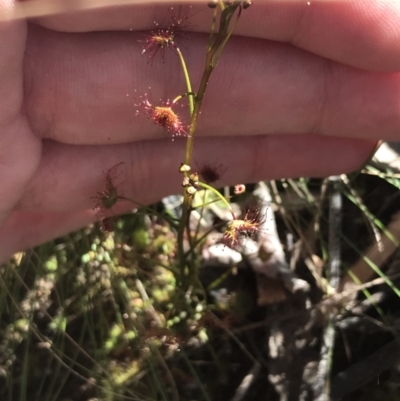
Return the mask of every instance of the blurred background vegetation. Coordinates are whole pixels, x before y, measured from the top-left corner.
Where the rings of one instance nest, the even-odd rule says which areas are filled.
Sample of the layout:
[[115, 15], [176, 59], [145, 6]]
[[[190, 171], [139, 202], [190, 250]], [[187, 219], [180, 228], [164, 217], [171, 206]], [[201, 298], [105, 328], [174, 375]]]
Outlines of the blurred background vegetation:
[[[207, 191], [198, 191], [199, 202], [206, 200], [207, 206], [194, 214], [193, 228], [201, 239], [194, 247], [198, 268], [191, 287], [182, 291], [176, 261], [176, 233], [173, 221], [179, 210], [172, 204], [176, 197], [114, 219], [112, 232], [105, 232], [96, 224], [15, 256], [0, 268], [0, 400], [17, 401], [161, 400], [168, 401], [312, 400], [323, 394], [345, 400], [399, 400], [400, 396], [398, 331], [400, 321], [398, 244], [400, 233], [398, 218], [400, 177], [395, 162], [377, 159], [361, 171], [332, 181], [325, 179], [284, 180], [249, 186], [247, 193], [237, 198], [235, 203], [238, 210], [258, 196], [258, 202], [267, 203], [268, 220], [260, 238], [243, 238], [241, 253], [217, 245], [226, 212]], [[330, 274], [332, 235], [340, 260], [340, 285], [333, 289]], [[332, 233], [331, 199], [336, 190], [343, 202], [337, 213], [340, 228]], [[262, 199], [253, 190], [262, 186], [270, 198]], [[325, 344], [331, 328], [333, 343]], [[354, 279], [358, 286], [348, 286]]]

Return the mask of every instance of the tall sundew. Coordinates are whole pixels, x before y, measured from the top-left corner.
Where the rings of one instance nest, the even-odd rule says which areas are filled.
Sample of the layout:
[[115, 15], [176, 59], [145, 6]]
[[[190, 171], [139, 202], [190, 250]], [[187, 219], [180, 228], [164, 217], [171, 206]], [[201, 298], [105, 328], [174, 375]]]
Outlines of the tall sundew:
[[[174, 28], [169, 28], [163, 29], [157, 28], [150, 32], [152, 33], [144, 41], [140, 41], [143, 45], [142, 55], [148, 54], [148, 60], [152, 63], [157, 53], [161, 51], [162, 58], [162, 62], [165, 63], [165, 49], [171, 47], [175, 45], [176, 32]], [[158, 22], [154, 24], [158, 27]]]
[[246, 214], [243, 219], [234, 219], [228, 223], [224, 232], [222, 238], [220, 242], [229, 247], [233, 249], [237, 245], [238, 245], [243, 238], [248, 238], [253, 236], [260, 231], [262, 225], [266, 219], [266, 215], [261, 214], [260, 210], [249, 210]]
[[171, 19], [166, 28], [159, 28], [159, 23], [155, 21], [155, 27], [146, 38], [145, 40], [140, 40], [139, 42], [143, 43], [142, 55], [148, 54], [148, 60], [152, 65], [155, 55], [160, 52], [162, 56], [162, 62], [165, 63], [165, 49], [170, 48], [176, 48], [176, 38], [182, 37], [181, 32], [193, 25], [187, 20], [190, 18], [189, 13], [191, 9], [190, 5], [189, 11], [182, 15], [181, 16], [182, 8], [180, 5], [178, 15], [173, 15], [174, 10], [172, 6], [169, 10], [171, 14]]
[[101, 226], [104, 231], [112, 231], [107, 228], [107, 224], [105, 222], [107, 218], [107, 213], [117, 202], [120, 198], [119, 190], [115, 181], [117, 172], [120, 166], [124, 164], [124, 162], [120, 162], [106, 171], [104, 179], [104, 186], [103, 190], [99, 191], [93, 199], [95, 203], [94, 208], [93, 208], [99, 221]]
[[140, 104], [135, 106], [141, 106], [136, 111], [136, 115], [141, 114], [141, 110], [157, 125], [162, 128], [170, 134], [171, 134], [173, 139], [178, 136], [188, 137], [188, 126], [183, 122], [181, 118], [173, 109], [173, 105], [177, 104], [168, 100], [164, 104], [156, 105], [152, 104], [148, 98], [146, 93], [145, 97]]

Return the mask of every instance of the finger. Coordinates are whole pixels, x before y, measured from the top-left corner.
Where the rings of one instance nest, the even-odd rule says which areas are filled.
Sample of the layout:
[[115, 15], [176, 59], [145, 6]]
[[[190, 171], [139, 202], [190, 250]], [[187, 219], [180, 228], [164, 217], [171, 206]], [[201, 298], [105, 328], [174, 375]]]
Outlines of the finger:
[[[171, 192], [179, 191], [179, 182], [181, 178], [177, 172], [180, 154], [177, 147], [169, 142], [158, 141], [137, 144], [93, 147], [78, 147], [47, 142], [44, 148], [44, 155], [41, 166], [25, 198], [20, 207], [28, 209], [15, 212], [0, 229], [0, 264], [15, 252], [34, 246], [82, 227], [96, 220], [96, 214], [93, 209], [69, 211], [81, 205], [92, 208], [94, 204], [93, 196], [104, 189], [105, 170], [125, 160], [113, 182], [118, 188], [119, 195], [130, 196], [140, 202], [152, 202]], [[238, 138], [230, 140], [222, 139], [213, 140], [201, 139], [196, 149], [196, 167], [205, 163], [218, 166], [223, 162], [225, 172], [218, 184], [246, 182], [257, 178], [321, 174], [326, 175], [353, 170], [370, 154], [373, 144], [365, 141], [346, 140], [335, 138], [324, 140], [315, 136], [306, 135], [301, 138], [297, 136], [293, 138], [277, 136], [268, 138], [258, 137], [246, 139], [247, 146], [243, 147], [243, 142]], [[112, 212], [119, 213], [128, 210], [133, 206], [125, 202], [114, 207]], [[225, 157], [221, 157], [220, 148], [229, 150]], [[46, 210], [46, 212], [34, 211], [30, 209]]]
[[[24, 198], [18, 206], [20, 210], [47, 211], [58, 212], [87, 209], [95, 206], [96, 202], [93, 198], [105, 188], [105, 177], [109, 169], [122, 162], [123, 164], [115, 168], [111, 178], [120, 196], [128, 197], [141, 204], [149, 204], [169, 194], [182, 192], [182, 176], [178, 171], [184, 155], [181, 147], [167, 140], [157, 140], [110, 146], [77, 146], [65, 145], [50, 141], [45, 142], [41, 165]], [[286, 177], [313, 176], [325, 176], [352, 171], [360, 167], [370, 155], [375, 144], [369, 141], [335, 138], [324, 138], [314, 135], [273, 135], [265, 136], [230, 138], [201, 138], [196, 142], [193, 170], [204, 164], [216, 165], [222, 164], [225, 171], [217, 185], [226, 185]]]
[[[357, 67], [376, 70], [398, 70], [400, 66], [400, 5], [399, 1], [383, 0], [347, 0], [339, 1], [313, 0], [309, 2], [302, 0], [295, 0], [284, 2], [280, 0], [270, 1], [258, 1], [243, 13], [235, 34], [251, 37], [287, 42], [324, 57]], [[165, 5], [149, 2], [130, 6], [101, 8], [94, 10], [75, 12], [43, 18], [39, 20], [42, 25], [54, 29], [75, 32], [85, 32], [109, 30], [141, 30], [152, 29], [155, 21], [167, 26], [171, 18]], [[201, 32], [209, 32], [211, 21], [211, 11], [203, 4], [194, 6], [193, 11], [188, 13], [192, 22], [189, 28]], [[55, 4], [62, 2], [55, 0]], [[195, 4], [200, 2], [190, 2]]]
[[86, 211], [51, 213], [45, 213], [25, 211], [14, 212], [4, 223], [0, 228], [0, 263], [4, 263], [8, 259], [15, 253], [35, 246], [78, 229], [96, 220], [95, 214], [93, 210]]
[[[0, 24], [0, 77], [1, 81], [0, 92], [0, 210], [0, 224], [9, 214], [24, 191], [29, 180], [38, 166], [40, 158], [40, 142], [38, 138], [34, 137], [25, 120], [21, 115], [23, 90], [23, 78], [22, 63], [26, 34], [26, 27], [24, 22], [9, 22]], [[13, 1], [7, 0], [0, 0], [0, 12], [8, 9], [13, 6]]]
[[[287, 45], [253, 39], [233, 38], [211, 78], [204, 101], [198, 134], [219, 136], [288, 133], [317, 133], [321, 135], [376, 139], [398, 139], [400, 123], [400, 74], [367, 72], [320, 58]], [[108, 144], [167, 137], [167, 132], [150, 122], [140, 106], [141, 96], [152, 88], [149, 98], [156, 104], [186, 91], [180, 69], [178, 58], [172, 53], [168, 63], [155, 63], [151, 66], [140, 56], [139, 34], [123, 33], [98, 33], [74, 34], [56, 33], [33, 27], [30, 31], [25, 62], [25, 77], [26, 109], [31, 124], [37, 135], [66, 143], [81, 144]], [[186, 54], [193, 81], [198, 82], [204, 63], [204, 44], [201, 36], [195, 33]], [[188, 122], [188, 117], [178, 105], [175, 109]], [[141, 115], [134, 115], [139, 107]]]

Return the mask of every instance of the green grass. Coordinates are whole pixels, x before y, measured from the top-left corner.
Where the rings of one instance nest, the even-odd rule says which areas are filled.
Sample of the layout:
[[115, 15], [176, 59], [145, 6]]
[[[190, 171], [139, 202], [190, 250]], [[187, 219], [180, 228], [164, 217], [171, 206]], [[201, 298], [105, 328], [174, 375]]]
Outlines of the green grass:
[[[75, 401], [104, 400], [221, 401], [230, 399], [254, 364], [260, 364], [260, 373], [242, 400], [278, 400], [277, 392], [267, 380], [269, 361], [268, 345], [272, 316], [282, 305], [257, 306], [257, 276], [249, 268], [212, 267], [202, 268], [200, 255], [206, 240], [215, 237], [220, 226], [216, 220], [213, 232], [211, 224], [214, 209], [223, 210], [212, 193], [198, 193], [198, 202], [208, 203], [205, 210], [198, 209], [203, 226], [193, 225], [199, 239], [191, 252], [196, 261], [196, 271], [190, 289], [183, 292], [176, 254], [176, 225], [169, 211], [165, 220], [160, 217], [161, 209], [157, 205], [157, 213], [149, 214], [149, 208], [118, 218], [113, 233], [105, 233], [94, 225], [14, 257], [9, 263], [3, 265], [0, 280], [0, 399], [7, 401]], [[278, 205], [276, 215], [278, 230], [282, 240], [290, 233], [296, 241], [301, 241], [303, 252], [296, 266], [297, 275], [309, 282], [312, 289], [311, 302], [316, 310], [325, 303], [323, 291], [303, 262], [305, 258], [318, 257], [326, 265], [328, 258], [327, 196], [323, 181], [303, 179], [272, 183], [272, 192]], [[343, 271], [363, 255], [364, 249], [380, 235], [385, 235], [388, 218], [379, 216], [379, 201], [369, 198], [370, 188], [383, 188], [390, 195], [400, 186], [396, 178], [385, 179], [381, 171], [380, 176], [352, 175], [342, 189], [345, 201], [343, 212], [344, 226], [341, 235]], [[387, 326], [394, 316], [387, 306], [371, 301], [374, 318]], [[398, 294], [398, 282], [385, 275], [384, 266], [370, 266]], [[345, 368], [346, 363], [334, 357], [342, 353], [337, 344], [333, 350], [333, 375], [338, 364]], [[225, 301], [214, 296], [212, 291], [224, 289], [227, 295]], [[279, 319], [290, 320], [293, 310], [289, 308]], [[316, 350], [319, 346], [318, 332], [314, 332]], [[371, 293], [364, 290], [366, 298], [373, 299]], [[343, 310], [339, 313], [344, 317], [351, 312]], [[324, 270], [316, 273], [324, 280]], [[290, 304], [291, 294], [285, 295]], [[306, 310], [297, 310], [297, 316]]]

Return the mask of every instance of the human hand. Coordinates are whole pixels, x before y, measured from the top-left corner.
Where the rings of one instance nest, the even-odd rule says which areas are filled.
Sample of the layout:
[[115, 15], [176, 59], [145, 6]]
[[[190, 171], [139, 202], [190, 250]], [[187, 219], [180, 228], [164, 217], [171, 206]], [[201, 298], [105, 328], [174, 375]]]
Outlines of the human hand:
[[[0, 260], [4, 260], [14, 252], [40, 243], [78, 228], [95, 220], [92, 197], [104, 186], [104, 171], [123, 161], [119, 179], [121, 193], [142, 203], [153, 202], [168, 194], [180, 192], [179, 164], [183, 159], [183, 146], [179, 137], [172, 142], [163, 130], [135, 114], [137, 99], [151, 87], [153, 99], [168, 98], [185, 91], [178, 61], [174, 54], [166, 54], [165, 65], [156, 59], [151, 66], [141, 54], [143, 31], [153, 28], [153, 20], [168, 22], [167, 5], [148, 2], [144, 5], [94, 10], [43, 18], [33, 22], [17, 21], [0, 23], [0, 192]], [[194, 156], [197, 163], [216, 162], [227, 168], [220, 185], [294, 176], [324, 176], [351, 171], [361, 166], [372, 152], [378, 139], [397, 140], [400, 120], [400, 4], [389, 0], [361, 1], [293, 1], [258, 1], [243, 13], [234, 37], [229, 43], [213, 75], [204, 102]], [[190, 39], [181, 45], [195, 83], [204, 66], [204, 49], [210, 24], [210, 13], [204, 4], [193, 9], [191, 20], [195, 32], [184, 34]], [[12, 4], [12, 0], [0, 0], [0, 15]], [[129, 209], [132, 205], [115, 206], [116, 213]]]

